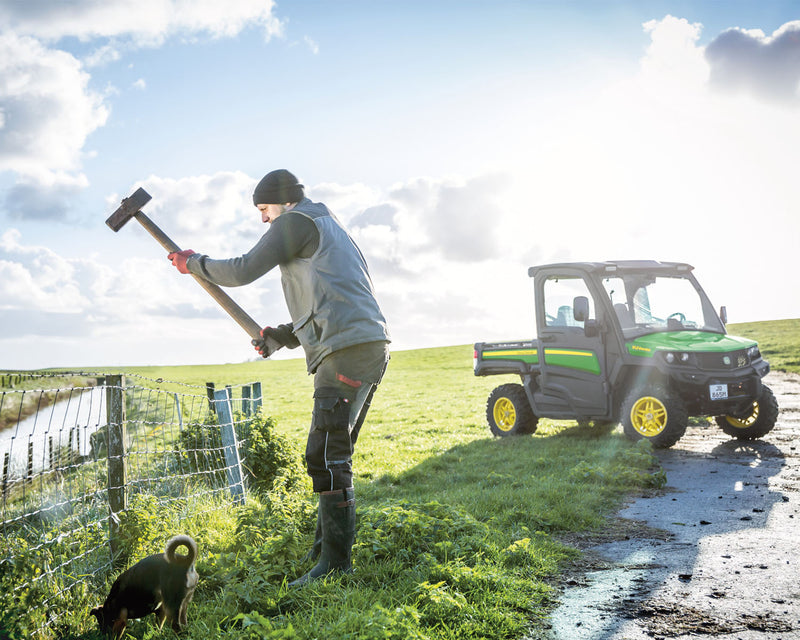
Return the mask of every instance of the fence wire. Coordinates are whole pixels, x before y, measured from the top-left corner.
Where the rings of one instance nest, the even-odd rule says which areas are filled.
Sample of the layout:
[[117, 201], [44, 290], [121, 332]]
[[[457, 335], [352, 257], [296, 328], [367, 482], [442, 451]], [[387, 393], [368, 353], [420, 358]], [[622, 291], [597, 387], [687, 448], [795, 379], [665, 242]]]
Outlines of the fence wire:
[[[233, 501], [226, 477], [230, 464], [226, 460], [211, 388], [168, 382], [170, 387], [182, 389], [180, 393], [160, 388], [165, 381], [129, 375], [124, 388], [108, 384], [105, 374], [66, 373], [42, 375], [0, 373], [0, 456], [3, 460], [0, 528], [3, 534], [0, 557], [0, 597], [6, 610], [33, 605], [48, 615], [36, 631], [44, 638], [70, 607], [57, 606], [104, 583], [115, 564], [114, 531], [120, 520], [109, 487], [109, 469], [123, 458], [125, 480], [122, 494], [126, 503], [144, 497], [170, 507], [162, 510], [173, 518], [163, 526], [178, 529], [183, 515], [229, 509]], [[241, 420], [254, 413], [261, 404], [260, 384], [227, 386], [232, 412]], [[124, 427], [111, 417], [107, 401], [111, 389], [124, 391]], [[124, 434], [123, 453], [116, 456], [112, 445], [115, 432]], [[82, 386], [65, 386], [81, 379]], [[41, 388], [19, 388], [38, 383]]]

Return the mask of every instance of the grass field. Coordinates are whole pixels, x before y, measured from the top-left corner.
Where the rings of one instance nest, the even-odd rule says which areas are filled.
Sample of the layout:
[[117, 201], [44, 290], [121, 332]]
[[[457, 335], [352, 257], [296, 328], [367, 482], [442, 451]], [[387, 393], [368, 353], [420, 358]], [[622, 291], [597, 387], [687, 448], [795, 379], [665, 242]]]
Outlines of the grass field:
[[772, 369], [800, 373], [800, 319], [777, 320], [779, 321], [732, 324], [727, 327], [729, 333], [757, 340], [763, 355], [770, 362]]
[[[298, 590], [284, 584], [309, 568], [300, 561], [313, 536], [314, 508], [307, 482], [294, 489], [276, 485], [271, 492], [251, 496], [246, 507], [184, 521], [185, 530], [200, 542], [200, 584], [190, 608], [188, 638], [320, 638], [398, 639], [521, 638], [533, 627], [544, 624], [561, 570], [578, 554], [560, 541], [572, 533], [601, 529], [630, 492], [661, 485], [665, 480], [647, 446], [630, 444], [618, 430], [606, 435], [570, 422], [543, 421], [533, 437], [494, 439], [485, 421], [485, 401], [492, 388], [517, 377], [473, 377], [471, 345], [393, 353], [387, 374], [376, 396], [354, 458], [358, 522], [353, 575], [333, 577]], [[311, 411], [312, 382], [301, 358], [215, 366], [129, 368], [128, 373], [184, 383], [225, 385], [261, 381], [264, 394], [264, 413], [277, 421], [277, 430], [294, 445], [299, 465]], [[774, 368], [799, 371], [800, 320], [730, 326], [730, 333], [757, 338]], [[63, 624], [58, 638], [100, 639], [87, 612], [99, 597], [89, 592]], [[153, 521], [156, 532], [142, 543], [148, 552], [159, 551], [170, 532], [157, 531], [158, 512], [140, 517]], [[152, 619], [129, 624], [130, 638], [161, 637]]]

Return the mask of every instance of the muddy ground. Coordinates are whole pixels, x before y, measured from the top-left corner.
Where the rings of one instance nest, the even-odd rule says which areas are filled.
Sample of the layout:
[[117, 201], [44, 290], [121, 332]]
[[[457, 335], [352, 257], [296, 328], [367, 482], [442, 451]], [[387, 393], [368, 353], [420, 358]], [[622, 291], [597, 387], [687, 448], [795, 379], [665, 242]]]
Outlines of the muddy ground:
[[800, 427], [800, 376], [773, 371], [764, 381], [774, 391], [781, 409], [777, 426], [763, 439], [750, 442], [731, 441], [718, 427], [689, 427], [686, 434], [673, 448], [656, 452], [667, 475], [667, 489], [634, 498], [602, 534], [568, 541], [585, 551], [579, 565], [565, 578], [559, 606], [554, 610], [547, 630], [529, 640], [619, 640], [713, 638], [723, 640], [779, 640], [800, 639]]

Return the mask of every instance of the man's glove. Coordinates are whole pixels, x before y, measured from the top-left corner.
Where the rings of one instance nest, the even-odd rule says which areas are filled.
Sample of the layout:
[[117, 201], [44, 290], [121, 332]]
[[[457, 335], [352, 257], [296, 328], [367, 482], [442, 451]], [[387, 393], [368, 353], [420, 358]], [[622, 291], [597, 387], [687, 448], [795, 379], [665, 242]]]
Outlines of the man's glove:
[[195, 253], [192, 249], [169, 253], [167, 257], [178, 270], [181, 274], [190, 274], [189, 270], [187, 268], [186, 263], [189, 256]]
[[266, 339], [268, 338], [276, 342], [281, 346], [289, 348], [295, 348], [300, 346], [300, 342], [295, 335], [290, 324], [282, 324], [275, 328], [266, 327], [260, 331], [262, 339], [256, 339], [252, 340], [255, 350], [263, 357], [269, 357], [272, 353], [267, 346]]

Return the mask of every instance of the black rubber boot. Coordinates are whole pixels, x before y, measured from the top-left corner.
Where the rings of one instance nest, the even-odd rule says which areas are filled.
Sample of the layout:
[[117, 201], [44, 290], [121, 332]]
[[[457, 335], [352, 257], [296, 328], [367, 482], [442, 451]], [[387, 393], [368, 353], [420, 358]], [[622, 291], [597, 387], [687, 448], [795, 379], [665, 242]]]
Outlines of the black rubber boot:
[[288, 584], [292, 587], [299, 586], [334, 572], [351, 573], [351, 551], [355, 536], [355, 504], [353, 487], [346, 489], [320, 493], [318, 513], [322, 531], [322, 540], [320, 556], [318, 562], [307, 574]]
[[311, 548], [300, 561], [304, 563], [308, 561], [317, 560], [321, 552], [322, 544], [322, 519], [320, 513], [319, 506], [318, 508], [315, 535], [313, 544]]

